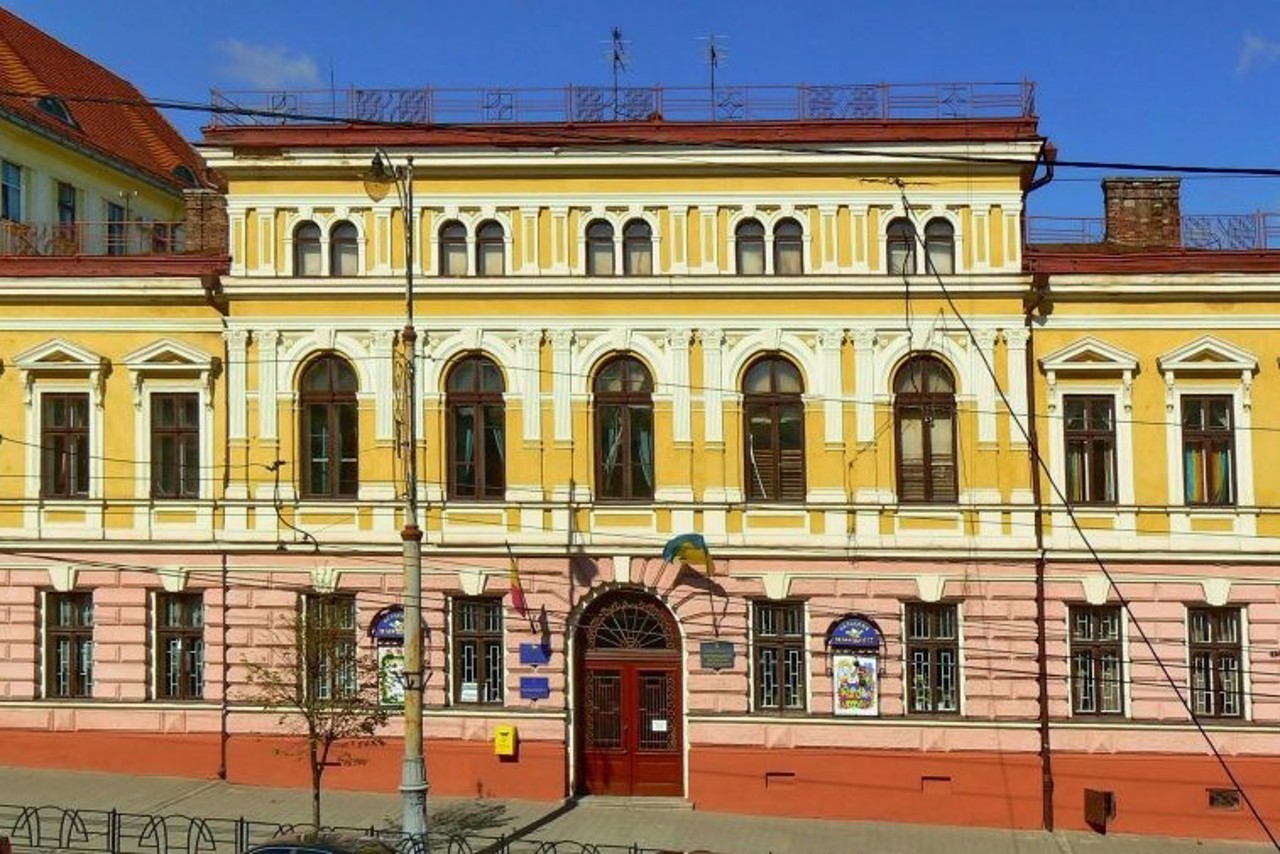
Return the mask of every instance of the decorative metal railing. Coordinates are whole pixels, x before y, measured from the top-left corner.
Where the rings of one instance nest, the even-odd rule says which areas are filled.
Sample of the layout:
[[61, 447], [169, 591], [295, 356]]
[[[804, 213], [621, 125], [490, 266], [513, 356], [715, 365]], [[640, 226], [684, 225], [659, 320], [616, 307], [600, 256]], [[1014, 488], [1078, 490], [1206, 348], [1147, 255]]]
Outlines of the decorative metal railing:
[[569, 86], [565, 88], [456, 88], [291, 90], [259, 91], [211, 90], [211, 106], [215, 126], [359, 122], [418, 124], [587, 123], [659, 119], [682, 122], [1015, 118], [1035, 116], [1035, 84], [1026, 81], [1013, 83], [949, 83], [699, 87]]
[[[1280, 213], [1255, 212], [1244, 214], [1209, 215], [1182, 215], [1181, 220], [1181, 244], [1184, 248], [1214, 250], [1280, 250]], [[1096, 243], [1105, 240], [1105, 219], [1097, 217], [1072, 217], [1032, 216], [1027, 218], [1028, 244], [1068, 243]]]
[[[311, 831], [310, 825], [295, 825], [251, 820], [128, 813], [115, 810], [108, 811], [0, 804], [0, 837], [8, 837], [14, 852], [52, 851], [94, 854], [238, 854], [273, 840], [302, 835]], [[466, 832], [431, 833], [424, 849], [396, 829], [369, 827], [326, 827], [320, 832], [383, 840], [406, 854], [662, 854], [654, 849], [563, 840], [536, 839], [526, 835], [498, 836]]]
[[139, 221], [54, 223], [0, 220], [0, 256], [72, 256], [76, 255], [113, 256], [165, 255], [181, 254], [185, 251], [185, 226], [179, 222]]

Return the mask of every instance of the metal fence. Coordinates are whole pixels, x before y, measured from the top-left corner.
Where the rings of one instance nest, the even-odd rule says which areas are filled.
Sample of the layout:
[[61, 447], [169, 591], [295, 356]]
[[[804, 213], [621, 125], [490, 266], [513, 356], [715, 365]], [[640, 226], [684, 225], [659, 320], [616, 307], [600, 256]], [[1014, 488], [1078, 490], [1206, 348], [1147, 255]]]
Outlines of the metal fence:
[[103, 256], [175, 255], [186, 251], [185, 225], [180, 222], [142, 221], [137, 220], [104, 222], [18, 222], [3, 219], [0, 223], [0, 256], [64, 256], [87, 255]]
[[[160, 815], [42, 806], [0, 805], [0, 837], [8, 836], [14, 852], [90, 852], [94, 854], [240, 854], [255, 846], [290, 837], [294, 839], [311, 831], [310, 824], [293, 825], [238, 818], [213, 818], [178, 815]], [[475, 833], [431, 833], [424, 850], [395, 828], [334, 826], [322, 828], [320, 832], [379, 839], [408, 854], [425, 851], [431, 854], [662, 854], [638, 845], [622, 846], [563, 840], [539, 839], [529, 835], [491, 835]]]
[[[1280, 249], [1280, 213], [1260, 212], [1243, 214], [1183, 214], [1180, 223], [1181, 246], [1190, 249], [1239, 251]], [[1028, 216], [1028, 242], [1032, 244], [1057, 243], [1096, 243], [1105, 240], [1106, 228], [1105, 219], [1098, 217], [1074, 217]]]
[[742, 121], [1022, 118], [1035, 116], [1035, 86], [1030, 81], [897, 84], [888, 83], [784, 86], [779, 85], [699, 87], [571, 86], [560, 88], [456, 88], [285, 90], [259, 91], [211, 90], [211, 105], [214, 125], [282, 125], [334, 121], [418, 124], [461, 123], [492, 124], [528, 122], [579, 123], [652, 120], [737, 122]]

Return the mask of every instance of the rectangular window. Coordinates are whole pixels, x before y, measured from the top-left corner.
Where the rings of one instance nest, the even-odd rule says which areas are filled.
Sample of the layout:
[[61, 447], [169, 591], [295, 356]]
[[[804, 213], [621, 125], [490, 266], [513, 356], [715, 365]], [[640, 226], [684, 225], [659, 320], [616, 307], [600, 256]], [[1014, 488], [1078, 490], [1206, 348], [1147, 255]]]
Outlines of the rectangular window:
[[87, 497], [89, 493], [89, 394], [46, 394], [41, 396], [41, 495], [46, 498], [76, 498]]
[[107, 243], [106, 247], [108, 255], [126, 255], [127, 244], [126, 233], [125, 210], [123, 206], [115, 203], [107, 202]]
[[458, 704], [501, 704], [504, 700], [504, 679], [503, 612], [501, 599], [458, 597], [453, 599], [452, 618], [452, 647], [453, 699]]
[[1109, 505], [1116, 503], [1116, 432], [1114, 414], [1114, 398], [1107, 396], [1083, 396], [1069, 395], [1063, 398], [1065, 454], [1066, 499], [1073, 504]]
[[1124, 713], [1122, 638], [1122, 609], [1118, 606], [1074, 606], [1069, 607], [1070, 639], [1070, 671], [1072, 710], [1075, 715], [1120, 715]]
[[162, 699], [193, 700], [202, 698], [205, 660], [204, 631], [204, 603], [202, 593], [167, 594], [157, 594], [155, 665], [157, 669], [157, 696]]
[[306, 596], [304, 614], [302, 643], [307, 686], [314, 698], [324, 701], [354, 697], [358, 691], [356, 621], [356, 605], [354, 596], [345, 594], [317, 595]]
[[51, 593], [46, 594], [45, 657], [46, 696], [50, 698], [87, 698], [92, 696], [93, 672], [93, 604], [91, 592]]
[[1191, 671], [1192, 707], [1197, 717], [1242, 717], [1244, 713], [1243, 704], [1243, 667], [1241, 613], [1239, 608], [1188, 608], [1189, 652]]
[[805, 709], [805, 653], [804, 604], [799, 602], [756, 602], [752, 604], [753, 616], [752, 656], [755, 681], [756, 711], [796, 711]]
[[1185, 501], [1189, 505], [1232, 506], [1235, 502], [1233, 399], [1229, 395], [1183, 396], [1182, 401], [1182, 419], [1184, 490]]
[[77, 192], [75, 187], [68, 183], [60, 181], [57, 184], [57, 220], [60, 226], [67, 226], [74, 225], [77, 220]]
[[906, 607], [906, 650], [908, 673], [908, 710], [912, 713], [926, 713], [957, 714], [960, 710], [960, 662], [958, 620], [958, 606], [954, 603], [908, 603]]
[[8, 161], [1, 161], [0, 166], [0, 218], [17, 222], [22, 220], [22, 167]]
[[200, 483], [199, 424], [199, 395], [195, 393], [158, 393], [151, 395], [151, 452], [152, 498], [198, 498]]

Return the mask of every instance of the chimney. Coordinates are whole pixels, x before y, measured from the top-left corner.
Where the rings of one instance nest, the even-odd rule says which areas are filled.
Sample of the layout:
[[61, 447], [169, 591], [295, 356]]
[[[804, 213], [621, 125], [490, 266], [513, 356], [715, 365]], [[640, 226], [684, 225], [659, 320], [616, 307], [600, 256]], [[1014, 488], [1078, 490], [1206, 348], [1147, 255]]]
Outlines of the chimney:
[[1127, 178], [1118, 177], [1102, 179], [1106, 221], [1106, 242], [1116, 246], [1151, 248], [1178, 248], [1182, 247], [1180, 204], [1180, 178]]
[[226, 257], [229, 251], [229, 225], [225, 195], [218, 190], [205, 188], [191, 188], [183, 190], [186, 212], [185, 217], [186, 249], [187, 253], [219, 256]]

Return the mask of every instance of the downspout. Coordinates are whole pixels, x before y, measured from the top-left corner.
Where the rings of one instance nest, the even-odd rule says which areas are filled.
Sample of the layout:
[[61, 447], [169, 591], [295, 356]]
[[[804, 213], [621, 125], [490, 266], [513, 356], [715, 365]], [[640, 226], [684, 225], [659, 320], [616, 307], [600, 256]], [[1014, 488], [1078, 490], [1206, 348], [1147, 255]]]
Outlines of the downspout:
[[[1046, 561], [1044, 539], [1044, 513], [1036, 412], [1036, 395], [1035, 316], [1048, 297], [1048, 276], [1033, 273], [1031, 290], [1024, 302], [1024, 323], [1027, 335], [1024, 363], [1027, 404], [1026, 428], [1033, 506], [1033, 527], [1035, 542], [1035, 602], [1036, 618], [1038, 731], [1042, 786], [1042, 828], [1047, 832], [1054, 831], [1054, 797], [1055, 785], [1052, 768], [1047, 650], [1046, 587]], [[1024, 192], [1023, 219], [1023, 247], [1027, 246], [1026, 208], [1025, 199], [1032, 192], [1049, 183], [1053, 179], [1056, 149], [1046, 141], [1037, 160], [1045, 166], [1044, 175], [1031, 181]]]

